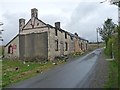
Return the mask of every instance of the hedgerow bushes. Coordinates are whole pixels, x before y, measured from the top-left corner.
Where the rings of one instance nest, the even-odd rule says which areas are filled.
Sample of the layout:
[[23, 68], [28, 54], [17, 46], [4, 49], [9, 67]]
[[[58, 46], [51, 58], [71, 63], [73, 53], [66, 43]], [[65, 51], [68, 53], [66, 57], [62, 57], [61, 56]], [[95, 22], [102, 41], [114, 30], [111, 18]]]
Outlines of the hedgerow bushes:
[[108, 81], [107, 88], [112, 88], [110, 87], [114, 88], [113, 87], [119, 88], [118, 87], [120, 88], [120, 84], [119, 86], [120, 82], [120, 68], [118, 67], [120, 64], [120, 43], [119, 39], [120, 41], [120, 36], [117, 35], [120, 35], [120, 27], [117, 27], [117, 29], [118, 33], [116, 33], [110, 38], [109, 39], [107, 43], [107, 46], [105, 50], [105, 54], [110, 58], [114, 58], [114, 61], [109, 62], [109, 69], [110, 67], [109, 74], [109, 80]]
[[110, 38], [109, 39], [107, 43], [107, 46], [105, 50], [105, 54], [110, 58], [115, 58], [115, 60], [118, 60], [118, 37], [117, 33], [115, 34]]

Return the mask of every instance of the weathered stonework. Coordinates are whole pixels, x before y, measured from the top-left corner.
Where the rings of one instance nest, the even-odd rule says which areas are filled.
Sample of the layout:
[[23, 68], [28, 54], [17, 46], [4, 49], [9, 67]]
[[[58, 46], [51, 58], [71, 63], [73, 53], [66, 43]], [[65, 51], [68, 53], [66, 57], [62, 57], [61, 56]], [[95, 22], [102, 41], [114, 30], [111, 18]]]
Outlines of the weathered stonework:
[[[60, 28], [60, 22], [56, 22], [54, 26], [49, 25], [38, 19], [38, 10], [34, 8], [34, 9], [31, 10], [31, 18], [25, 25], [25, 19], [20, 19], [19, 22], [19, 34], [13, 39], [5, 46], [5, 57], [7, 57], [12, 58], [17, 57], [21, 59], [40, 57], [43, 59], [54, 60], [55, 57], [58, 57], [70, 54], [76, 52], [85, 52], [87, 49], [87, 45], [88, 41], [79, 37], [77, 34], [72, 34]], [[18, 47], [14, 50], [13, 48], [13, 53], [8, 53], [8, 51], [10, 44], [11, 46], [15, 45]]]
[[[4, 51], [5, 58], [19, 58], [19, 35], [17, 35], [14, 39], [5, 46]], [[12, 46], [11, 50], [12, 48], [12, 52], [10, 53], [8, 52], [10, 48], [8, 47]]]

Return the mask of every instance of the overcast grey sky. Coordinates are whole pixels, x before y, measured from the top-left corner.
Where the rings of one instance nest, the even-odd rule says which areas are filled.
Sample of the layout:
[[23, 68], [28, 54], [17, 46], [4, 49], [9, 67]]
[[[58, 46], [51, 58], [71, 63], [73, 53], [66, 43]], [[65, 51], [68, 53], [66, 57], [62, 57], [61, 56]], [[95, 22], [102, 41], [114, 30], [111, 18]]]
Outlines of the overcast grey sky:
[[115, 23], [119, 22], [118, 21], [117, 6], [113, 5], [109, 4], [111, 3], [106, 2], [102, 4], [98, 3], [105, 0], [0, 0], [0, 22], [2, 21], [4, 24], [0, 29], [2, 28], [5, 30], [3, 34], [5, 44], [9, 42], [18, 32], [19, 31], [18, 22], [19, 18], [25, 18], [27, 23], [31, 16], [31, 9], [33, 8], [37, 8], [38, 10], [38, 15], [39, 19], [40, 19], [46, 23], [50, 24], [54, 26], [54, 22], [59, 21], [61, 22], [61, 26], [63, 30], [64, 29], [72, 33], [78, 32], [76, 33], [80, 34], [78, 35], [90, 41], [96, 41], [96, 29], [97, 27], [101, 27], [106, 18], [112, 18]]

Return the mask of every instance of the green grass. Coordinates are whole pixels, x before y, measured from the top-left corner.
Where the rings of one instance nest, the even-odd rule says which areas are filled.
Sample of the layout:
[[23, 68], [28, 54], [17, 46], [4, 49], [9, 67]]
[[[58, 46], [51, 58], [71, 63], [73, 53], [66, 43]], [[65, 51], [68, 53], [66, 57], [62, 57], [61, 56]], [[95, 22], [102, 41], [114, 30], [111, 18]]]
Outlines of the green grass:
[[107, 83], [105, 84], [105, 88], [118, 88], [119, 84], [118, 86], [118, 63], [115, 61], [109, 61], [109, 77]]
[[[33, 76], [37, 75], [37, 74], [45, 71], [55, 66], [55, 65], [52, 64], [52, 62], [43, 63], [37, 62], [26, 62], [26, 64], [23, 63], [23, 61], [15, 60], [4, 60], [2, 64], [2, 71], [3, 69], [2, 74], [2, 87], [4, 87], [10, 84], [15, 83], [19, 81], [24, 80]], [[60, 61], [56, 63], [61, 64], [65, 62], [63, 61]], [[16, 70], [16, 67], [18, 67], [18, 70]]]
[[[107, 48], [105, 48], [104, 52], [106, 56], [106, 58], [111, 58], [111, 53], [109, 52], [113, 52], [114, 56], [116, 60], [107, 62], [109, 63], [109, 77], [107, 83], [105, 84], [105, 88], [118, 88], [120, 85], [118, 85], [119, 83], [118, 82], [119, 78], [118, 69], [118, 62], [119, 58], [117, 61], [118, 54], [117, 53], [117, 46], [118, 48], [117, 44], [115, 44], [114, 42], [113, 47], [111, 51], [111, 44], [112, 46], [111, 42], [112, 44], [111, 39], [109, 43], [108, 41], [108, 45]], [[112, 41], [115, 41], [116, 40], [117, 42], [116, 38], [115, 40]]]
[[2, 47], [0, 45], [0, 55], [2, 55]]
[[0, 89], [2, 85], [2, 61], [0, 61]]

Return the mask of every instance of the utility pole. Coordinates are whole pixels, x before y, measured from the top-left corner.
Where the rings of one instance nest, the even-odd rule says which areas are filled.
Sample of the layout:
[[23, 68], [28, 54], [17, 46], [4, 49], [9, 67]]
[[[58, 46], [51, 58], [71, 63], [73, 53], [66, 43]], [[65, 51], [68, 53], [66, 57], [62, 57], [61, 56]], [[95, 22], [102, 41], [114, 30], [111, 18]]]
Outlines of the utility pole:
[[[120, 66], [120, 0], [111, 0], [111, 3], [118, 6], [118, 28], [117, 26], [118, 34], [118, 56], [117, 54], [118, 58], [117, 56], [118, 62], [118, 68], [119, 66]], [[118, 85], [120, 82], [120, 77], [118, 77]], [[117, 69], [119, 70], [117, 71], [120, 71], [120, 68]], [[120, 88], [119, 84], [118, 87], [119, 88]], [[118, 73], [118, 74], [119, 74], [120, 73]]]
[[[2, 49], [1, 53], [1, 57], [3, 60], [4, 54], [4, 53], [3, 41], [2, 32], [5, 30], [2, 30], [4, 29], [0, 30], [0, 36], [1, 34], [0, 41], [2, 42], [1, 46], [2, 44], [1, 49]], [[0, 26], [4, 25], [2, 24], [4, 23], [0, 22]]]
[[[118, 29], [118, 50], [117, 53], [119, 54], [117, 55], [118, 56], [117, 59], [118, 59], [118, 65], [120, 64], [120, 0], [110, 0], [110, 3], [118, 6], [118, 26], [117, 29]], [[118, 84], [120, 83], [120, 77], [118, 77]], [[120, 71], [120, 68], [118, 68], [118, 71]], [[120, 88], [120, 86], [118, 85], [118, 88]], [[100, 2], [100, 3], [104, 3], [104, 2]], [[107, 1], [107, 0], [106, 0]], [[119, 66], [118, 66], [119, 67]], [[118, 73], [119, 74], [119, 73]]]
[[98, 36], [99, 29], [97, 27], [96, 31], [97, 37], [97, 43], [99, 49], [99, 45]]
[[[118, 24], [119, 26], [118, 26], [118, 62], [120, 64], [120, 0], [119, 0], [119, 2], [118, 2]], [[120, 78], [119, 79], [120, 79]], [[120, 81], [120, 80], [119, 80]], [[120, 82], [119, 83], [120, 83]]]
[[110, 3], [115, 5], [118, 6], [118, 25], [120, 25], [120, 0], [111, 0]]
[[118, 3], [118, 24], [120, 27], [120, 0]]
[[118, 61], [120, 65], [120, 0], [113, 0], [109, 1], [112, 2], [110, 3], [118, 6], [118, 29], [117, 27], [118, 31]]
[[[118, 6], [118, 24], [120, 27], [120, 0], [110, 0], [110, 3], [115, 5]], [[104, 3], [108, 1], [109, 0], [105, 0], [99, 3]]]
[[[118, 31], [118, 61], [120, 61], [120, 0], [109, 0], [110, 2], [110, 3], [115, 5], [118, 6], [118, 29], [117, 27]], [[102, 3], [109, 1], [108, 0], [104, 0], [106, 1], [99, 2]]]

